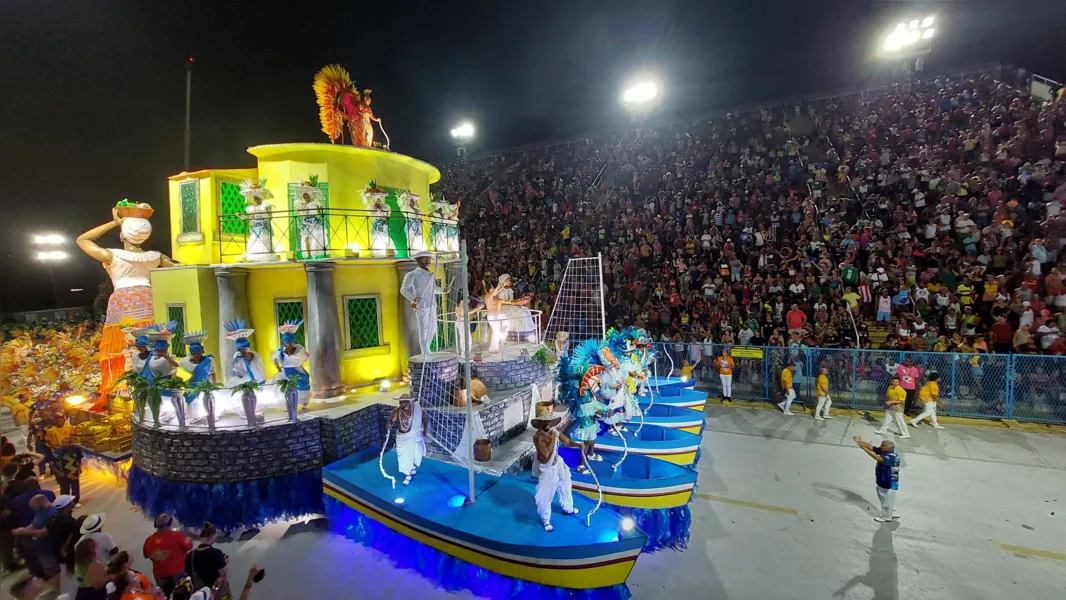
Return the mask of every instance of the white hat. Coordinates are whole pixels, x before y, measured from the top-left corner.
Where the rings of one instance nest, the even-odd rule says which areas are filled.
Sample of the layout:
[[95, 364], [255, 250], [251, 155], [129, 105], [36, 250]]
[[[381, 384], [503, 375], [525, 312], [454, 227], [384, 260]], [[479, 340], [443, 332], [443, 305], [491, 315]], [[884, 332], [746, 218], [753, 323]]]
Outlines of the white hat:
[[71, 495], [61, 495], [56, 498], [56, 500], [52, 503], [52, 507], [58, 509], [62, 509], [72, 504], [75, 498]]
[[502, 284], [505, 281], [511, 279], [510, 275], [505, 273], [505, 274], [500, 275], [498, 278], [498, 285]]
[[323, 201], [323, 195], [321, 191], [318, 187], [318, 175], [312, 175], [309, 178], [294, 186], [294, 196], [301, 199], [306, 194], [310, 196], [311, 200], [319, 201]]
[[432, 258], [433, 256], [430, 252], [426, 251], [419, 251], [412, 256], [413, 259], [426, 258]]
[[260, 178], [258, 181], [250, 179], [245, 180], [239, 184], [239, 193], [243, 196], [258, 196], [264, 200], [273, 198], [272, 192], [265, 188], [266, 182], [266, 178]]
[[86, 517], [80, 529], [80, 533], [84, 535], [94, 533], [100, 530], [106, 520], [106, 513], [95, 513], [97, 514], [92, 514]]

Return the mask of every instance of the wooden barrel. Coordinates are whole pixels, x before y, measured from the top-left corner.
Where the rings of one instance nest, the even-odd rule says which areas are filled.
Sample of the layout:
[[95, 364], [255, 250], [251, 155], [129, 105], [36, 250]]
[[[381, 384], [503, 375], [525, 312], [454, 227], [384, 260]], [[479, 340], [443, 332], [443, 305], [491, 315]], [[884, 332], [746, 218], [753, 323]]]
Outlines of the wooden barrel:
[[477, 439], [474, 444], [474, 456], [476, 461], [481, 462], [488, 462], [491, 458], [491, 442], [487, 439]]

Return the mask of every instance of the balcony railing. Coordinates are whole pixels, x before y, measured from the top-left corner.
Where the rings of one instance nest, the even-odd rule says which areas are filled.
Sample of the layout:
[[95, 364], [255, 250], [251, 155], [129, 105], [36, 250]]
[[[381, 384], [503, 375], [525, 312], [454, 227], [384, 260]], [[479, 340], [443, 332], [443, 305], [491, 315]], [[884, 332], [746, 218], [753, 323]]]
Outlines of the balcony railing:
[[388, 214], [367, 210], [327, 208], [317, 211], [297, 210], [247, 214], [226, 214], [219, 217], [216, 237], [222, 262], [262, 262], [332, 258], [364, 258], [407, 257], [416, 252], [457, 253], [459, 241], [456, 221], [428, 215], [395, 210]]

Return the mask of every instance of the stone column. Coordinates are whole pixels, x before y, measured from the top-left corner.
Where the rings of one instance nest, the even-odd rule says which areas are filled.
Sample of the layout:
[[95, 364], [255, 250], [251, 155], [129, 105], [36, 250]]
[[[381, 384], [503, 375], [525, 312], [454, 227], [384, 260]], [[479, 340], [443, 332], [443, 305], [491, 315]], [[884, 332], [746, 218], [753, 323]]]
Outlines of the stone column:
[[219, 308], [218, 355], [216, 359], [216, 374], [220, 381], [226, 383], [230, 376], [230, 367], [232, 359], [236, 351], [235, 343], [226, 337], [226, 331], [223, 324], [237, 318], [249, 319], [249, 311], [246, 290], [247, 269], [239, 267], [219, 267], [214, 269], [217, 283]]
[[312, 395], [316, 398], [330, 398], [342, 395], [345, 387], [341, 379], [341, 353], [340, 326], [334, 280], [336, 263], [325, 261], [313, 261], [305, 263], [307, 282], [307, 349], [310, 355], [310, 368]]
[[[411, 357], [420, 353], [419, 332], [417, 318], [408, 301], [400, 295], [398, 309], [399, 313], [400, 329], [406, 352], [402, 357], [403, 361], [402, 370], [407, 372], [407, 363]], [[415, 260], [400, 260], [395, 263], [395, 267], [398, 273], [399, 282], [401, 286], [405, 275], [417, 268]]]

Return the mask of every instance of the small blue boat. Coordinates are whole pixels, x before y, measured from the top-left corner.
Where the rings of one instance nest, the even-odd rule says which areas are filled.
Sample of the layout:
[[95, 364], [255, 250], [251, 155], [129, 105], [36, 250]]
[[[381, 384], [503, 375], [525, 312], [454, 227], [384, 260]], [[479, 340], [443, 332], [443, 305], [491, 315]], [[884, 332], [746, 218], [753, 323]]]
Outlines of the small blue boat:
[[[590, 461], [589, 465], [597, 478], [577, 472], [576, 468], [580, 463], [580, 449], [560, 448], [560, 455], [573, 470], [571, 475], [573, 489], [594, 499], [598, 499], [597, 479], [602, 490], [604, 502], [612, 505], [645, 509], [669, 508], [686, 505], [689, 501], [696, 484], [697, 474], [695, 470], [661, 460], [655, 460], [647, 456], [630, 453], [623, 462], [621, 453], [603, 452], [604, 461]], [[620, 461], [622, 461], [617, 471], [611, 467]]]
[[651, 425], [645, 425], [638, 434], [635, 428], [621, 434], [626, 440], [624, 445], [620, 437], [612, 435], [608, 432], [609, 428], [606, 424], [601, 423], [599, 435], [595, 441], [594, 448], [599, 451], [623, 452], [627, 444], [630, 455], [636, 454], [645, 455], [681, 465], [689, 465], [694, 464], [703, 436], [676, 429]]
[[[696, 411], [703, 412], [707, 399], [707, 393], [692, 388], [673, 386], [662, 387], [656, 392], [654, 392], [654, 405], [668, 405], [686, 408]], [[645, 396], [639, 398], [639, 402], [645, 402], [649, 398]]]
[[[643, 415], [643, 424], [682, 430], [694, 434], [701, 434], [704, 422], [703, 414], [688, 408], [659, 402], [658, 397], [653, 405], [645, 401], [640, 401], [639, 405]], [[640, 425], [640, 419], [636, 418], [629, 421], [627, 427], [632, 428]]]

